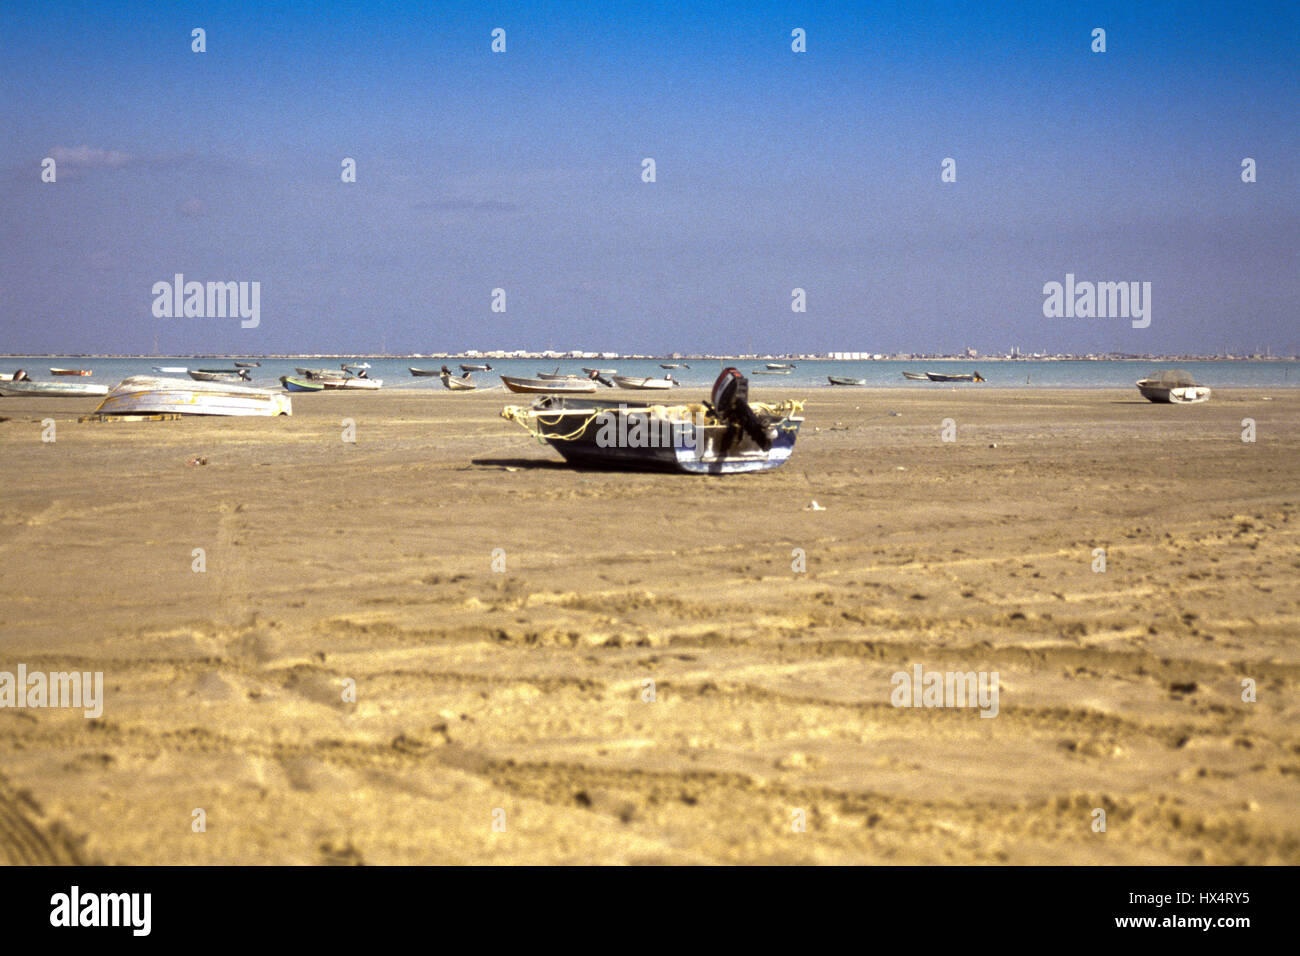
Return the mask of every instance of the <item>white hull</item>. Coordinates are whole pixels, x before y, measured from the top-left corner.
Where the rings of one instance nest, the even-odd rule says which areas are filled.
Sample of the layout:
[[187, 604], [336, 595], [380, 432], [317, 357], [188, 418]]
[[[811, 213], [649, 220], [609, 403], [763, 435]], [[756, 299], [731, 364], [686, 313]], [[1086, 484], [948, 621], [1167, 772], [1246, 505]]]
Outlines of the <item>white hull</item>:
[[621, 376], [614, 376], [613, 380], [616, 385], [621, 388], [635, 390], [647, 390], [670, 389], [676, 384], [673, 380], [665, 378], [632, 378]]
[[155, 414], [176, 413], [190, 415], [248, 416], [292, 415], [291, 397], [281, 392], [221, 383], [193, 382], [147, 376], [135, 376], [126, 379], [113, 388], [96, 409], [100, 414]]
[[109, 386], [70, 382], [58, 382], [8, 381], [0, 383], [0, 396], [13, 397], [38, 396], [53, 397], [97, 397], [107, 395]]
[[326, 390], [376, 390], [382, 387], [382, 380], [375, 379], [349, 378], [341, 379], [325, 378], [313, 379], [320, 382]]

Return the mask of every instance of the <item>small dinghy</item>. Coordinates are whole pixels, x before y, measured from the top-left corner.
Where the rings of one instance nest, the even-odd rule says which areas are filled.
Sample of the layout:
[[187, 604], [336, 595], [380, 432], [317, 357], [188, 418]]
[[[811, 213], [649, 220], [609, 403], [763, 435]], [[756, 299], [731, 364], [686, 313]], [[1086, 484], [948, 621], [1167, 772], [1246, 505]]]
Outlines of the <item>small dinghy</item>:
[[791, 374], [791, 369], [772, 369], [758, 370], [756, 369], [751, 372], [752, 375], [764, 375], [768, 376], [785, 375]]
[[792, 363], [766, 363], [766, 368], [770, 370], [793, 370], [796, 366]]
[[313, 381], [302, 378], [298, 378], [286, 375], [280, 377], [280, 381], [285, 390], [291, 392], [319, 392], [324, 390], [324, 385], [318, 381]]
[[106, 415], [167, 414], [226, 416], [275, 416], [292, 414], [291, 398], [282, 392], [240, 385], [164, 378], [151, 376], [132, 376], [115, 385], [96, 409], [96, 413]]
[[224, 370], [190, 370], [188, 374], [194, 381], [220, 383], [224, 382], [231, 383], [246, 382], [250, 380], [246, 370], [241, 369], [236, 371]]
[[1170, 370], [1154, 374], [1136, 383], [1141, 395], [1154, 403], [1192, 404], [1207, 402], [1211, 394], [1211, 388], [1197, 385], [1190, 374], [1183, 370]]
[[922, 373], [905, 371], [901, 373], [905, 379], [916, 381], [931, 381], [926, 373]]
[[234, 364], [236, 368], [261, 368], [261, 362], [235, 362]]
[[97, 397], [107, 395], [109, 386], [75, 382], [44, 382], [27, 380], [21, 380], [0, 382], [0, 396], [12, 397], [31, 396], [58, 397]]
[[483, 371], [491, 371], [492, 369], [491, 364], [460, 364], [459, 367], [462, 372]]
[[631, 377], [615, 375], [612, 380], [618, 388], [634, 390], [647, 390], [670, 389], [677, 384], [670, 374], [663, 378], [643, 377]]
[[451, 375], [450, 371], [444, 367], [440, 375], [441, 380], [444, 387], [450, 390], [462, 391], [465, 390], [476, 390], [478, 385], [472, 381], [468, 372], [459, 377]]
[[597, 391], [597, 386], [595, 382], [583, 379], [560, 379], [556, 380], [538, 379], [532, 379], [501, 375], [501, 380], [510, 391], [518, 393], [588, 393]]
[[836, 386], [867, 386], [866, 379], [834, 376], [827, 376], [831, 385]]
[[412, 367], [408, 367], [408, 370], [413, 377], [436, 377], [441, 374], [438, 370], [432, 370], [420, 369]]
[[62, 376], [89, 376], [93, 374], [91, 370], [77, 369], [49, 368], [51, 375]]
[[502, 411], [502, 417], [521, 425], [540, 441], [548, 442], [569, 462], [588, 466], [634, 470], [670, 470], [698, 474], [726, 474], [764, 471], [779, 467], [790, 458], [802, 419], [803, 403], [791, 400], [776, 404], [748, 403], [747, 381], [735, 368], [725, 369], [713, 386], [711, 402], [670, 405], [641, 402], [622, 402], [552, 396], [536, 400], [531, 406], [509, 406]]

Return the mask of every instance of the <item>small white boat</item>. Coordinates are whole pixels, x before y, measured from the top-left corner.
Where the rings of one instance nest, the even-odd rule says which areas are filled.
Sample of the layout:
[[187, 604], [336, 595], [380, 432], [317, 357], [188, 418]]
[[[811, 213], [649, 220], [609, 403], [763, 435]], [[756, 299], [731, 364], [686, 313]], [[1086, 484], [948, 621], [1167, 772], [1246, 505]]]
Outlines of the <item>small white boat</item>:
[[175, 413], [191, 415], [247, 416], [292, 415], [292, 401], [287, 393], [241, 385], [165, 378], [150, 376], [131, 376], [112, 388], [95, 411], [101, 414], [156, 414]]
[[617, 387], [634, 390], [646, 390], [669, 389], [677, 384], [670, 375], [663, 378], [643, 377], [631, 377], [614, 375], [613, 380]]
[[440, 376], [443, 386], [450, 390], [477, 390], [477, 384], [471, 380], [470, 373], [466, 373], [461, 377], [452, 376], [449, 371], [443, 371]]
[[1181, 370], [1173, 370], [1155, 374], [1136, 383], [1141, 395], [1154, 403], [1192, 404], [1208, 401], [1211, 395], [1211, 388], [1196, 385], [1190, 374]]
[[766, 363], [766, 368], [770, 370], [793, 370], [796, 366], [791, 363]]
[[0, 396], [10, 397], [33, 396], [62, 397], [96, 397], [106, 395], [109, 390], [108, 386], [76, 382], [47, 382], [23, 380], [0, 382]]
[[324, 369], [294, 368], [297, 374], [309, 379], [344, 378], [348, 376], [347, 372], [342, 370]]
[[194, 381], [218, 383], [223, 382], [235, 383], [249, 381], [247, 374], [244, 370], [233, 372], [210, 370], [191, 370], [187, 373]]
[[340, 378], [326, 378], [312, 379], [320, 382], [326, 390], [338, 390], [342, 389], [355, 390], [379, 390], [382, 386], [382, 380], [356, 377]]
[[556, 380], [540, 379], [532, 379], [501, 375], [502, 381], [510, 391], [518, 393], [588, 393], [597, 391], [597, 384], [593, 381], [582, 379], [560, 379]]
[[62, 376], [89, 376], [93, 374], [92, 370], [82, 369], [75, 369], [53, 368], [49, 369], [51, 375]]

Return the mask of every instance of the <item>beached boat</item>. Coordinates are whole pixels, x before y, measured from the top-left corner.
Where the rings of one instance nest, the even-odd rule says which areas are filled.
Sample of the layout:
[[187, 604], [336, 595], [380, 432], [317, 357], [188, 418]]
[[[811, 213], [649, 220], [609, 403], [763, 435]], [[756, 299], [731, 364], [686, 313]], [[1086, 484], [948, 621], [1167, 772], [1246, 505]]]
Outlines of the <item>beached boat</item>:
[[521, 425], [539, 440], [549, 442], [567, 461], [586, 466], [631, 469], [663, 469], [700, 474], [729, 474], [769, 470], [784, 464], [791, 455], [802, 419], [802, 402], [748, 403], [746, 379], [733, 369], [727, 369], [715, 384], [712, 403], [660, 404], [640, 402], [622, 402], [554, 396], [538, 399], [529, 406], [508, 406], [501, 416]]
[[96, 409], [97, 413], [108, 415], [125, 414], [159, 414], [176, 413], [188, 415], [238, 416], [275, 416], [292, 414], [291, 398], [282, 392], [242, 385], [173, 379], [151, 376], [132, 376], [115, 385]]
[[225, 382], [230, 383], [247, 382], [249, 378], [246, 371], [242, 370], [235, 371], [223, 370], [191, 370], [187, 373], [194, 381], [220, 383]]
[[444, 387], [450, 390], [477, 390], [477, 383], [470, 380], [470, 373], [466, 373], [460, 377], [452, 376], [449, 371], [444, 371], [441, 375], [441, 380]]
[[1211, 388], [1197, 385], [1190, 374], [1182, 370], [1170, 370], [1154, 374], [1136, 383], [1141, 395], [1154, 403], [1192, 404], [1208, 401], [1211, 394]]
[[91, 370], [77, 369], [49, 368], [51, 375], [64, 376], [89, 376], [93, 374]]
[[492, 368], [490, 364], [460, 364], [459, 367], [463, 372], [480, 371], [490, 371]]
[[766, 368], [770, 370], [793, 370], [796, 366], [791, 363], [766, 363]]
[[326, 369], [295, 368], [295, 372], [299, 375], [309, 379], [340, 378], [347, 377], [347, 372], [343, 370]]
[[408, 370], [412, 376], [419, 377], [436, 377], [443, 373], [437, 370], [420, 369], [412, 367], [408, 367]]
[[280, 377], [280, 381], [285, 390], [291, 392], [319, 392], [324, 390], [324, 386], [321, 382], [308, 380], [304, 378], [298, 378], [286, 375]]
[[169, 366], [165, 367], [154, 366], [153, 369], [156, 372], [178, 374], [187, 374], [190, 370], [186, 367], [173, 367]]
[[925, 374], [928, 380], [934, 382], [984, 382], [983, 377], [977, 372], [970, 374], [950, 374], [927, 372]]
[[669, 389], [677, 384], [669, 374], [663, 378], [643, 377], [631, 377], [614, 375], [612, 380], [618, 388], [637, 390]]
[[901, 373], [905, 379], [916, 381], [929, 381], [927, 374], [922, 372], [911, 372], [905, 371]]
[[0, 381], [0, 396], [12, 397], [33, 396], [58, 397], [96, 397], [106, 395], [109, 390], [108, 386], [76, 382], [46, 382], [26, 380], [14, 381]]
[[596, 391], [597, 387], [595, 382], [584, 379], [561, 379], [557, 380], [537, 379], [532, 379], [501, 375], [501, 380], [510, 391], [520, 393], [587, 393]]
[[836, 386], [867, 386], [866, 379], [835, 376], [827, 375], [828, 379], [831, 385]]
[[383, 380], [358, 377], [337, 378], [331, 377], [316, 379], [309, 379], [309, 381], [318, 382], [327, 390], [338, 390], [342, 389], [353, 390], [379, 390], [382, 386]]
[[581, 379], [584, 377], [571, 373], [560, 373], [558, 369], [553, 373], [537, 373], [537, 379], [557, 381], [560, 380]]

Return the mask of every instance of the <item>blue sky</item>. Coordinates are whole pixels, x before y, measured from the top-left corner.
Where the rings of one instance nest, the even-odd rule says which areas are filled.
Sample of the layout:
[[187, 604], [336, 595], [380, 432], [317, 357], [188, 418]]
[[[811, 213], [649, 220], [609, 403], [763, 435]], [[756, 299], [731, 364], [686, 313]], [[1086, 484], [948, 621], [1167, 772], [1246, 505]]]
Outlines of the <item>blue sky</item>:
[[[1292, 166], [1300, 156], [1300, 5], [1288, 4], [607, 4], [130, 4], [8, 3], [0, 7], [0, 351], [255, 352], [564, 348], [630, 351], [980, 350], [1300, 350], [1300, 193]], [[151, 286], [179, 272], [189, 280], [261, 282], [261, 324], [254, 330], [224, 318], [155, 318]], [[1069, 273], [1081, 280], [1152, 282], [1152, 321], [1044, 318], [1042, 286]], [[56, 158], [58, 182], [40, 182], [42, 158]], [[343, 157], [357, 160], [357, 183], [339, 181]], [[1258, 182], [1241, 182], [1242, 157], [1257, 160]], [[507, 52], [490, 52], [492, 28], [506, 29]], [[207, 53], [191, 52], [192, 28], [206, 29]], [[957, 182], [939, 181], [943, 158], [956, 159]], [[807, 290], [807, 313], [790, 311], [794, 287]], [[1092, 28], [1106, 29], [1106, 53], [1090, 51]], [[492, 289], [506, 289], [507, 312], [490, 311]], [[641, 182], [642, 158], [655, 158], [657, 182]], [[808, 52], [791, 52], [793, 28], [806, 30]]]

